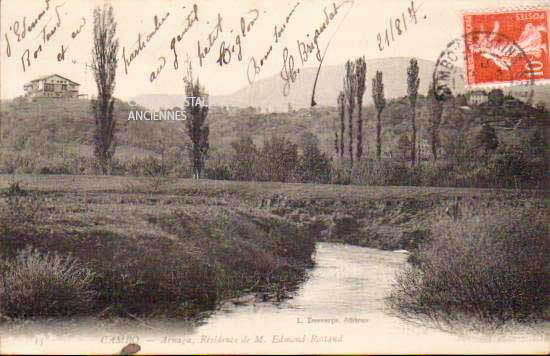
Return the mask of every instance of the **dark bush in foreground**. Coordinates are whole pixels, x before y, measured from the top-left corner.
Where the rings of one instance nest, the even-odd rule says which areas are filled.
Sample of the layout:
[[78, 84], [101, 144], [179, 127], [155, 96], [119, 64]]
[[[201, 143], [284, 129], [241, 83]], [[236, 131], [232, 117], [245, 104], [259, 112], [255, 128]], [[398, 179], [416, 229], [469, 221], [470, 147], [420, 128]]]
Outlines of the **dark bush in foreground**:
[[486, 210], [479, 213], [468, 213], [456, 220], [447, 217], [433, 226], [433, 241], [413, 255], [413, 265], [399, 275], [388, 303], [405, 317], [414, 318], [422, 317], [449, 322], [472, 318], [498, 326], [509, 320], [523, 321], [543, 318], [544, 310], [550, 307], [550, 272], [548, 258], [550, 247], [549, 230], [546, 217], [548, 212], [543, 209], [524, 211], [509, 208], [504, 210]]
[[0, 313], [12, 317], [64, 316], [86, 312], [93, 300], [95, 293], [91, 288], [94, 275], [90, 270], [82, 266], [74, 257], [62, 257], [56, 254], [43, 254], [33, 249], [27, 248], [19, 252], [17, 256], [4, 262], [0, 271]]

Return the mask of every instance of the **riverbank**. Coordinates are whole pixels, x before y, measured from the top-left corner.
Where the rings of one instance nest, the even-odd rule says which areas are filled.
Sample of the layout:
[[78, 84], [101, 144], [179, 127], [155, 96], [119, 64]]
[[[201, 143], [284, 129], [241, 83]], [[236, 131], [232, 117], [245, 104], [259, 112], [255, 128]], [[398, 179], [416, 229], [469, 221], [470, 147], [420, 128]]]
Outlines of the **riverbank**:
[[251, 301], [243, 303], [225, 302], [200, 323], [190, 323], [184, 320], [166, 319], [129, 320], [88, 318], [75, 320], [54, 320], [20, 323], [16, 329], [0, 325], [3, 349], [33, 354], [41, 354], [61, 349], [77, 354], [92, 349], [101, 354], [116, 354], [129, 343], [139, 344], [143, 353], [249, 353], [325, 353], [332, 350], [336, 353], [444, 353], [449, 351], [466, 353], [474, 351], [492, 354], [543, 352], [548, 346], [547, 324], [527, 325], [514, 324], [487, 335], [466, 330], [460, 333], [450, 333], [416, 323], [409, 323], [387, 311], [385, 299], [392, 289], [392, 281], [396, 273], [407, 264], [405, 254], [341, 244], [317, 242], [315, 257], [316, 264], [308, 273], [308, 279], [293, 293], [293, 297], [276, 304]]
[[312, 264], [311, 256], [315, 241], [337, 242], [387, 250], [413, 250], [430, 238], [430, 225], [443, 216], [459, 216], [463, 211], [485, 208], [496, 209], [511, 204], [521, 208], [544, 207], [550, 196], [550, 192], [483, 189], [404, 187], [374, 187], [220, 181], [102, 176], [2, 175], [0, 185], [5, 201], [15, 181], [24, 193], [4, 210], [5, 219], [0, 231], [4, 252], [13, 255], [28, 244], [45, 251], [75, 256], [95, 274], [92, 289], [97, 292], [93, 312], [99, 315], [131, 316], [138, 314], [148, 316], [177, 315], [187, 317], [214, 306], [220, 301], [251, 292], [257, 293], [265, 299], [280, 298], [303, 278], [306, 268]]
[[[247, 293], [258, 293], [267, 299], [282, 297], [301, 281], [307, 268], [311, 266], [314, 241], [301, 227], [264, 210], [252, 208], [235, 199], [211, 198], [140, 193], [113, 193], [82, 191], [55, 191], [30, 187], [23, 182], [2, 190], [0, 218], [0, 240], [5, 276], [0, 287], [4, 319], [79, 315], [137, 317], [165, 317], [192, 318], [202, 311], [214, 308], [221, 301]], [[61, 304], [73, 306], [62, 309], [54, 306]]]
[[6, 188], [14, 181], [18, 181], [26, 189], [47, 193], [64, 194], [82, 193], [103, 200], [115, 199], [124, 202], [134, 195], [141, 195], [150, 205], [166, 201], [170, 204], [209, 204], [211, 199], [235, 201], [244, 206], [281, 216], [303, 227], [318, 240], [345, 243], [388, 250], [412, 250], [429, 238], [430, 225], [443, 216], [461, 214], [462, 211], [481, 210], [488, 208], [498, 209], [507, 206], [523, 208], [536, 207], [543, 208], [548, 206], [550, 191], [539, 190], [485, 189], [426, 187], [368, 186], [355, 186], [312, 184], [295, 184], [268, 182], [245, 182], [112, 176], [32, 175], [0, 175], [0, 189]]

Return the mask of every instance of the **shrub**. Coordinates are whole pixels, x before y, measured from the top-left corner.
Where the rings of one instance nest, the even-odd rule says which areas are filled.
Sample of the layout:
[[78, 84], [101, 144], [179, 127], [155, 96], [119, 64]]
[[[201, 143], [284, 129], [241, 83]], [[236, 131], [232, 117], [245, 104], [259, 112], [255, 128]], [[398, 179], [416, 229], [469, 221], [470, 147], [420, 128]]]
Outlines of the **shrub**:
[[74, 258], [70, 256], [66, 257], [48, 253], [43, 254], [36, 250], [27, 247], [19, 253], [16, 257], [3, 263], [0, 275], [0, 311], [5, 315], [12, 317], [32, 317], [65, 316], [86, 312], [93, 301], [95, 292], [90, 288], [94, 275], [90, 270], [84, 267]]
[[398, 277], [392, 293], [388, 300], [390, 305], [404, 316], [412, 318], [427, 318], [452, 322], [466, 318], [473, 318], [498, 327], [508, 320], [523, 321], [542, 317], [546, 309], [550, 307], [549, 264], [547, 257], [550, 252], [549, 230], [544, 209], [532, 209], [521, 211], [516, 208], [507, 208], [496, 211], [484, 207], [480, 213], [464, 213], [454, 219], [450, 217], [440, 219], [432, 228], [433, 238], [432, 242], [423, 246], [411, 256], [415, 264], [402, 272]]
[[148, 177], [162, 176], [166, 175], [166, 168], [162, 160], [155, 157], [149, 155], [143, 158], [134, 158], [125, 162], [124, 167], [121, 171], [129, 175], [134, 176], [150, 176]]
[[208, 179], [219, 180], [232, 180], [231, 160], [227, 154], [214, 152], [206, 163], [204, 170], [204, 177]]
[[[129, 313], [135, 313], [143, 315], [149, 315], [154, 312], [161, 313], [167, 312], [171, 315], [187, 315], [195, 309], [210, 309], [218, 296], [211, 269], [205, 261], [186, 251], [178, 248], [172, 244], [155, 241], [155, 246], [122, 248], [107, 252], [116, 264], [106, 263], [104, 257], [96, 256], [90, 262], [97, 274], [94, 284], [99, 292], [97, 296], [97, 303], [103, 310], [106, 305], [110, 308], [109, 314], [125, 316]], [[134, 258], [137, 254], [141, 258]]]
[[258, 149], [250, 137], [244, 136], [234, 141], [230, 144], [235, 152], [232, 159], [232, 174], [235, 180], [254, 180], [257, 174], [256, 169], [258, 165], [257, 159]]
[[391, 160], [379, 160], [366, 159], [359, 162], [357, 162], [353, 169], [352, 176], [352, 182], [355, 184], [378, 185], [415, 185], [419, 184], [421, 168], [417, 166], [415, 167], [410, 167], [409, 163]]
[[275, 135], [270, 138], [266, 138], [259, 155], [259, 166], [258, 173], [259, 175], [258, 180], [268, 181], [287, 182], [294, 180], [298, 162], [298, 154], [297, 145], [283, 136], [275, 136]]
[[232, 175], [230, 167], [228, 165], [220, 164], [221, 165], [208, 166], [205, 168], [205, 172], [204, 174], [207, 179], [220, 180], [230, 180], [232, 179]]
[[331, 163], [327, 155], [323, 153], [316, 147], [308, 147], [299, 158], [297, 169], [297, 173], [301, 182], [316, 183], [325, 184], [329, 182], [331, 171]]
[[2, 153], [0, 156], [0, 172], [9, 174], [14, 173], [26, 173], [24, 174], [32, 173], [35, 168], [36, 162], [36, 158], [33, 156], [20, 153], [12, 154], [14, 153]]
[[338, 159], [331, 165], [330, 178], [330, 184], [348, 185], [352, 183], [352, 176], [350, 170], [349, 163], [344, 159]]

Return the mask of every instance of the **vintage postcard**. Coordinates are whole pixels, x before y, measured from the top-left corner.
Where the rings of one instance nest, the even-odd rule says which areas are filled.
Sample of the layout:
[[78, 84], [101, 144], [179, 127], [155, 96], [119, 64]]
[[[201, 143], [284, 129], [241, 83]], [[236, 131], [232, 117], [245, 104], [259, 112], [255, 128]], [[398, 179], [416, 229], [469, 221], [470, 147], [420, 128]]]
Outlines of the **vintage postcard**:
[[457, 354], [550, 353], [550, 180], [549, 171], [550, 95], [550, 2], [538, 0], [288, 0], [0, 0], [0, 354]]

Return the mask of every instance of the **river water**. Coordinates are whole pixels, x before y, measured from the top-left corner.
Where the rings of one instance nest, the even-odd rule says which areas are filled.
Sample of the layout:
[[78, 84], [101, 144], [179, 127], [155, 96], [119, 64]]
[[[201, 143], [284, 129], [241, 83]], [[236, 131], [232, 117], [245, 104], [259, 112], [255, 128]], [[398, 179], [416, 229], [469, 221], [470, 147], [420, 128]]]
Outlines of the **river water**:
[[62, 348], [72, 353], [82, 352], [115, 353], [130, 342], [137, 342], [144, 353], [317, 353], [435, 353], [466, 352], [487, 353], [544, 352], [549, 350], [549, 340], [542, 327], [512, 329], [497, 335], [479, 335], [471, 332], [451, 333], [407, 322], [392, 314], [384, 302], [396, 273], [405, 266], [407, 254], [332, 243], [318, 243], [315, 255], [316, 264], [305, 281], [291, 298], [280, 303], [260, 302], [252, 299], [242, 302], [231, 301], [225, 303], [200, 324], [191, 326], [187, 323], [162, 321], [141, 323], [139, 327], [130, 325], [97, 325], [97, 320], [88, 320], [69, 328], [54, 325], [28, 328], [24, 335], [2, 337], [2, 352], [12, 351], [10, 345], [28, 345], [21, 352], [42, 352]]

